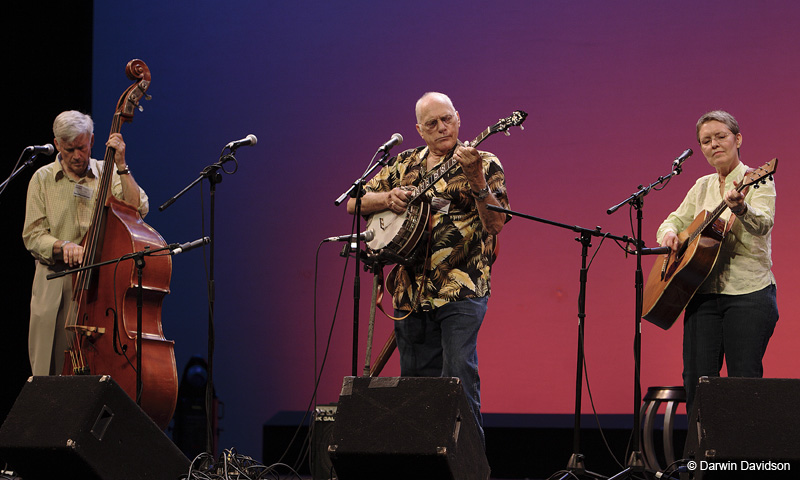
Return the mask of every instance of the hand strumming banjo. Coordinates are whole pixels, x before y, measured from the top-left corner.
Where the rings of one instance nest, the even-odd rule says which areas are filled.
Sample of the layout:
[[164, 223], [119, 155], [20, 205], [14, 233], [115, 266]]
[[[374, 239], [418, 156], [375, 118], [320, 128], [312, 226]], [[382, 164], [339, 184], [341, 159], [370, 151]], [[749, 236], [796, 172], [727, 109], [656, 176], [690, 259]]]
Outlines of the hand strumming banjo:
[[[374, 231], [374, 238], [366, 244], [368, 257], [374, 261], [385, 264], [403, 263], [408, 264], [413, 263], [415, 250], [425, 231], [430, 213], [430, 204], [424, 200], [424, 193], [440, 180], [442, 176], [458, 164], [453, 155], [454, 149], [443, 160], [441, 165], [421, 180], [408, 200], [407, 207], [403, 213], [397, 214], [389, 210], [373, 213], [368, 219], [366, 229]], [[504, 132], [508, 135], [508, 129], [513, 126], [521, 126], [528, 114], [518, 109], [510, 116], [489, 127], [480, 134], [469, 146], [476, 147], [487, 138], [495, 133]]]

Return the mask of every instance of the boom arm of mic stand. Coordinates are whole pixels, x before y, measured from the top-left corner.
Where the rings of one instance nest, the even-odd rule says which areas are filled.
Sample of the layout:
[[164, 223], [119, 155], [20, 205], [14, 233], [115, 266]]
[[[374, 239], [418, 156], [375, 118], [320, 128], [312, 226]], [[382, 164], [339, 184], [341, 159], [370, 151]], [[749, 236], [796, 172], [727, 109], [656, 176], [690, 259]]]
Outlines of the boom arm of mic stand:
[[627, 236], [618, 236], [602, 232], [600, 227], [596, 227], [595, 229], [589, 229], [582, 227], [562, 223], [533, 216], [499, 207], [494, 205], [488, 204], [487, 209], [497, 212], [528, 219], [543, 223], [560, 227], [579, 233], [586, 233], [594, 236], [610, 238], [627, 243], [632, 243], [632, 239]]
[[217, 162], [206, 167], [197, 178], [175, 195], [159, 207], [159, 211], [163, 211], [176, 201], [180, 197], [203, 179], [208, 177], [212, 184], [221, 182], [221, 177], [217, 171], [221, 169], [224, 162], [233, 158], [232, 154], [224, 156]]
[[[351, 196], [354, 198], [357, 196], [363, 196], [363, 189], [364, 179], [374, 171], [378, 166], [382, 167], [388, 165], [389, 153], [385, 151], [380, 160], [369, 167], [360, 178], [353, 182], [351, 186], [335, 200], [334, 204], [337, 206], [341, 204], [346, 198]], [[356, 192], [354, 190], [359, 186], [360, 190]]]
[[[31, 165], [37, 159], [37, 154], [33, 153], [30, 158], [23, 163], [19, 168], [12, 172], [8, 178], [0, 185], [0, 195], [2, 193], [10, 182], [14, 178], [26, 168]], [[24, 156], [24, 150], [23, 153]]]
[[175, 248], [176, 244], [172, 244], [165, 247], [154, 249], [149, 249], [131, 253], [121, 256], [121, 257], [89, 265], [77, 267], [49, 274], [46, 276], [46, 280], [50, 280], [86, 270], [119, 262], [124, 260], [133, 259], [139, 256], [148, 256], [160, 252]]
[[638, 205], [641, 198], [647, 195], [654, 187], [667, 181], [673, 176], [680, 173], [680, 169], [672, 171], [670, 174], [664, 176], [660, 176], [657, 180], [646, 187], [639, 186], [640, 190], [632, 194], [626, 199], [616, 205], [609, 208], [606, 213], [610, 215], [626, 204]]

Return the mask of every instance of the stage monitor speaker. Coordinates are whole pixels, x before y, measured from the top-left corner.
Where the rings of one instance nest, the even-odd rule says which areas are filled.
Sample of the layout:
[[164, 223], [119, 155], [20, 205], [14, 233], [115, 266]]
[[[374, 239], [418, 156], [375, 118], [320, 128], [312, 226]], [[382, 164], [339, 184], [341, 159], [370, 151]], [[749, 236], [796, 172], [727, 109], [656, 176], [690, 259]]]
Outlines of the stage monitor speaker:
[[800, 473], [800, 410], [796, 407], [800, 401], [800, 379], [737, 378], [700, 377], [693, 409], [690, 415], [684, 457], [693, 461], [694, 469], [690, 469], [688, 477], [696, 479], [772, 478], [797, 478]]
[[406, 480], [412, 478], [418, 480], [488, 480], [490, 471], [476, 422], [458, 378], [380, 377], [345, 377], [328, 449], [338, 480]]
[[318, 405], [315, 410], [312, 435], [311, 468], [312, 480], [335, 480], [337, 477], [327, 450], [330, 443], [333, 426], [337, 410], [337, 405]]
[[110, 480], [143, 479], [175, 480], [188, 473], [189, 461], [164, 433], [109, 376], [31, 376], [22, 389], [0, 430], [0, 457], [8, 463], [8, 467], [27, 480], [52, 479]]

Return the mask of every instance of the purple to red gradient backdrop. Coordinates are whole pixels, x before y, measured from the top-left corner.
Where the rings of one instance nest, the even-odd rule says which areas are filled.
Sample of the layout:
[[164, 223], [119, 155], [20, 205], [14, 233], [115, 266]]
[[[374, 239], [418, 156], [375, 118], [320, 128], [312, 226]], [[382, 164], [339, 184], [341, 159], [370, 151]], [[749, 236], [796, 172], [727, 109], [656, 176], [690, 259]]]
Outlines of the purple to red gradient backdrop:
[[[117, 98], [129, 84], [123, 73], [127, 60], [141, 57], [152, 70], [151, 99], [124, 130], [131, 168], [150, 196], [152, 212], [146, 219], [170, 242], [186, 242], [208, 233], [208, 187], [196, 188], [162, 213], [155, 208], [196, 178], [228, 142], [254, 133], [258, 146], [238, 150], [238, 171], [218, 185], [216, 203], [216, 336], [215, 377], [218, 396], [226, 405], [221, 445], [258, 457], [262, 423], [279, 410], [305, 410], [333, 319], [337, 315], [317, 403], [336, 402], [342, 378], [352, 372], [353, 265], [339, 256], [340, 245], [318, 243], [325, 237], [349, 233], [353, 219], [333, 201], [364, 171], [375, 149], [397, 131], [406, 141], [394, 153], [422, 142], [414, 130], [413, 102], [427, 90], [449, 93], [462, 117], [461, 139], [468, 140], [517, 108], [529, 112], [524, 131], [490, 138], [481, 147], [496, 153], [505, 167], [512, 209], [562, 223], [628, 236], [635, 213], [624, 208], [609, 217], [605, 210], [670, 170], [671, 160], [688, 147], [696, 153], [665, 189], [651, 192], [644, 201], [644, 240], [654, 247], [657, 224], [677, 205], [696, 178], [711, 171], [695, 142], [694, 121], [707, 110], [723, 108], [737, 116], [743, 130], [743, 161], [754, 167], [778, 156], [778, 212], [773, 244], [781, 317], [764, 363], [767, 377], [796, 377], [798, 369], [796, 307], [791, 300], [799, 285], [791, 275], [791, 240], [799, 235], [792, 221], [799, 194], [790, 187], [800, 171], [796, 163], [800, 38], [795, 23], [800, 7], [791, 2], [666, 2], [616, 1], [529, 2], [275, 2], [146, 2], [136, 10], [100, 1], [95, 4], [93, 113], [99, 137], [106, 134]], [[580, 245], [571, 231], [516, 217], [502, 232], [500, 257], [494, 268], [492, 299], [479, 342], [484, 412], [571, 413], [574, 409]], [[593, 240], [586, 301], [586, 362], [595, 405], [600, 413], [633, 412], [634, 260], [612, 241]], [[171, 295], [164, 300], [164, 331], [176, 343], [179, 371], [192, 354], [205, 354], [207, 311], [202, 253], [195, 251], [175, 258]], [[681, 384], [681, 322], [667, 332], [645, 323], [642, 330], [642, 386]], [[372, 277], [362, 274], [359, 359], [363, 364]], [[377, 317], [376, 350], [391, 330], [391, 320]], [[395, 357], [383, 374], [399, 373]], [[645, 259], [645, 277], [653, 260]]]

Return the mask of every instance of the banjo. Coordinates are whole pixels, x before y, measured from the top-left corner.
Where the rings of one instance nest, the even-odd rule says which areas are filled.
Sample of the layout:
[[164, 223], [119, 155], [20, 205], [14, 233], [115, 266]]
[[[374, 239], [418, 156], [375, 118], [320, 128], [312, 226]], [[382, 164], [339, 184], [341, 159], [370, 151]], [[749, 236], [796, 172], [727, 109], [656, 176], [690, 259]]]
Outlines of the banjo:
[[[453, 156], [454, 149], [445, 158], [440, 166], [433, 170], [421, 180], [408, 200], [406, 210], [400, 214], [387, 210], [371, 214], [365, 228], [374, 232], [374, 238], [367, 242], [367, 255], [370, 260], [386, 264], [399, 263], [409, 265], [415, 263], [415, 250], [425, 232], [431, 209], [430, 203], [424, 200], [424, 194], [458, 163]], [[510, 135], [508, 129], [513, 126], [521, 126], [528, 114], [518, 109], [510, 116], [489, 127], [471, 142], [469, 146], [476, 147], [491, 135], [501, 132]]]

